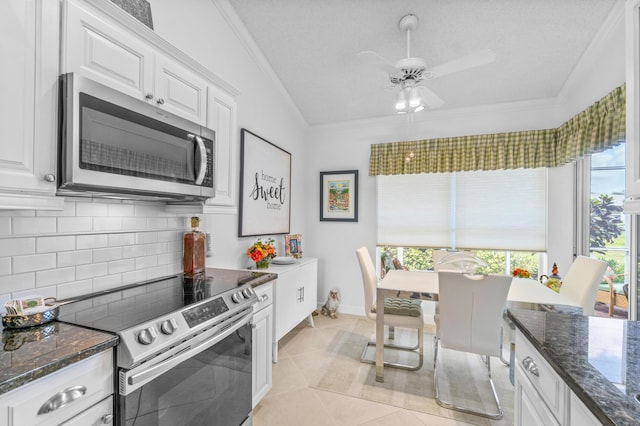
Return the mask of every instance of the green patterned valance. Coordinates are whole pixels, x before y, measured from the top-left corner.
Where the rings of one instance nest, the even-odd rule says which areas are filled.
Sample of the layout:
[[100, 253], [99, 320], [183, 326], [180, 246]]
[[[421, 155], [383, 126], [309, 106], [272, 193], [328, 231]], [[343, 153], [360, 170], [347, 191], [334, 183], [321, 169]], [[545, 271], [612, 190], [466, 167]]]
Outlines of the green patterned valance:
[[546, 167], [554, 167], [574, 160], [584, 155], [603, 150], [618, 143], [625, 138], [625, 85], [617, 88], [605, 97], [558, 128], [551, 129], [456, 137], [378, 144], [371, 145], [369, 175], [384, 175], [430, 173]]

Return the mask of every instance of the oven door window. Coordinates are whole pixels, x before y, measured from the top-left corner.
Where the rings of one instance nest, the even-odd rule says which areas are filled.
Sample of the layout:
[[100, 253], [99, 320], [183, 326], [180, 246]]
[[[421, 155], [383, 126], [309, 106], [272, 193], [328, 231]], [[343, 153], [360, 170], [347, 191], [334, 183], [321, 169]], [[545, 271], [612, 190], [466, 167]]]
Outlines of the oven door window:
[[186, 131], [83, 93], [79, 94], [81, 115], [80, 120], [81, 135], [80, 146], [80, 168], [122, 175], [127, 175], [188, 184], [194, 184], [196, 177], [196, 167], [197, 145], [194, 139]]
[[252, 401], [251, 327], [247, 324], [218, 343], [190, 358], [126, 396], [120, 396], [120, 407], [125, 418], [124, 424], [131, 426], [142, 426], [153, 425], [164, 426], [187, 425], [198, 426], [205, 425], [240, 426], [251, 412]]

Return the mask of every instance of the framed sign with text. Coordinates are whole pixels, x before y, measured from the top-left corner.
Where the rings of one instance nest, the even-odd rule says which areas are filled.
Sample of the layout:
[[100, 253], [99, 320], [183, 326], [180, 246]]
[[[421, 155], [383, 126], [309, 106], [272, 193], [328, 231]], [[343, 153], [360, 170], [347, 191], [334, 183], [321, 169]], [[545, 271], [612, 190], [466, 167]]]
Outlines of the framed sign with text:
[[291, 161], [291, 154], [266, 140], [245, 129], [241, 129], [241, 159], [239, 205], [239, 237], [281, 234], [288, 234], [290, 230]]

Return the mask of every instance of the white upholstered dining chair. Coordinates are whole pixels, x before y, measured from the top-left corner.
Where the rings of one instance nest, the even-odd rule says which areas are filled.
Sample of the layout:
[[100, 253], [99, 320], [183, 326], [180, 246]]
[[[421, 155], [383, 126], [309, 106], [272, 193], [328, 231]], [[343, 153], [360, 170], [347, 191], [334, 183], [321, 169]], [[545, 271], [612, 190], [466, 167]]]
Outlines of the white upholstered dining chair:
[[583, 315], [593, 315], [596, 298], [600, 283], [603, 281], [603, 277], [607, 267], [607, 263], [598, 259], [591, 258], [584, 256], [578, 256], [571, 265], [565, 276], [562, 280], [562, 284], [559, 291], [561, 295], [565, 296], [582, 307]]
[[[385, 366], [393, 367], [408, 370], [419, 370], [423, 364], [424, 319], [420, 300], [404, 298], [390, 297], [384, 300], [384, 323], [389, 329], [389, 339], [394, 339], [394, 327], [412, 328], [417, 330], [417, 344], [413, 346], [408, 346], [385, 343], [384, 347], [402, 350], [413, 351], [418, 350], [418, 362], [414, 365], [384, 362]], [[356, 252], [362, 275], [365, 300], [365, 311], [368, 318], [375, 321], [377, 316], [375, 312], [377, 287], [378, 281], [372, 260], [366, 247], [360, 247]], [[361, 358], [361, 362], [375, 364], [374, 360], [366, 358], [367, 349], [376, 345], [376, 341], [369, 341], [365, 346]]]
[[[490, 356], [499, 357], [501, 354], [501, 330], [503, 314], [512, 278], [506, 275], [475, 275], [456, 272], [438, 272], [439, 288], [439, 312], [435, 315], [436, 333], [434, 344], [434, 371], [435, 397], [437, 404], [446, 408], [495, 419], [501, 419], [504, 413], [491, 376]], [[446, 349], [478, 354], [485, 357], [488, 377], [497, 409], [493, 412], [476, 410], [441, 398], [438, 381], [439, 372], [438, 363], [439, 346]]]

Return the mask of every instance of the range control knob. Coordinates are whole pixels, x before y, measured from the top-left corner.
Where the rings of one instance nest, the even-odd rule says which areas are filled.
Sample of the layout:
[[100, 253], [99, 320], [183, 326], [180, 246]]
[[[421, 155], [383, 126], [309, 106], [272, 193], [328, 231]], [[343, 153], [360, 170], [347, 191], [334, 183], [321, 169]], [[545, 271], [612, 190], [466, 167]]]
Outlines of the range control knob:
[[177, 321], [173, 318], [166, 320], [161, 324], [160, 329], [161, 332], [166, 335], [170, 335], [174, 333], [178, 326]]
[[157, 333], [153, 327], [149, 327], [141, 331], [138, 335], [138, 340], [141, 344], [145, 345], [149, 345], [150, 344], [156, 339], [157, 335]]
[[231, 300], [235, 303], [237, 304], [241, 302], [241, 301], [244, 297], [240, 291], [238, 291], [231, 296]]
[[247, 287], [242, 290], [242, 293], [246, 299], [250, 298], [254, 293], [253, 289], [251, 287]]

